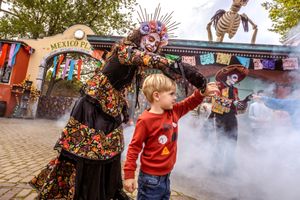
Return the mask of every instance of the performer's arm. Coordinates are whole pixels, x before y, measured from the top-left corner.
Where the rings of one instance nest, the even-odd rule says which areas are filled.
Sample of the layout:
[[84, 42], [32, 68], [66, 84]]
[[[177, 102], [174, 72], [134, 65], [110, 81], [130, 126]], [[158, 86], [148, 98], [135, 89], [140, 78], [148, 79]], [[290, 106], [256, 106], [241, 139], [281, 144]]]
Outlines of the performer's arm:
[[118, 57], [121, 64], [130, 65], [134, 65], [146, 67], [159, 69], [163, 71], [173, 63], [175, 62], [164, 57], [154, 53], [143, 51], [138, 50], [137, 48], [131, 45], [125, 45], [125, 44], [119, 46]]
[[294, 99], [280, 99], [268, 97], [263, 96], [261, 98], [267, 107], [268, 107], [275, 110], [283, 110], [289, 112], [291, 112], [293, 110], [293, 106], [300, 102]]
[[129, 45], [119, 45], [118, 57], [121, 64], [130, 65], [135, 65], [149, 68], [153, 68], [161, 70], [165, 75], [173, 79], [178, 79], [184, 77], [193, 85], [199, 89], [203, 92], [205, 91], [207, 81], [205, 77], [201, 74], [195, 66], [192, 66], [185, 63], [179, 62], [181, 61], [175, 62], [157, 54], [138, 50], [137, 48]]

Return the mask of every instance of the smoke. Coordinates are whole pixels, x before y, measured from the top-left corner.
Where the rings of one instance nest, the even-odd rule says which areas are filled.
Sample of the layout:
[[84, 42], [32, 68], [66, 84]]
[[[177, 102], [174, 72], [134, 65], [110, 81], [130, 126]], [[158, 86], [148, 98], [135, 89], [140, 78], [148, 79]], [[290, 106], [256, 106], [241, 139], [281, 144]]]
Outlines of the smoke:
[[[178, 149], [177, 162], [171, 176], [171, 188], [198, 199], [217, 200], [223, 200], [236, 198], [247, 200], [296, 200], [300, 199], [300, 192], [298, 189], [300, 182], [300, 175], [299, 171], [300, 167], [300, 130], [295, 130], [291, 122], [289, 114], [283, 111], [272, 110], [272, 117], [269, 122], [270, 126], [260, 133], [252, 131], [248, 116], [248, 112], [238, 115], [238, 125], [239, 131], [237, 144], [224, 138], [218, 141], [211, 122], [207, 121], [207, 114], [196, 116], [191, 112], [179, 121]], [[134, 128], [132, 126], [125, 129], [126, 148], [131, 139]], [[272, 84], [265, 88], [267, 96], [273, 96], [272, 92], [275, 86]], [[299, 91], [285, 98], [299, 98]], [[223, 173], [224, 166], [229, 166], [228, 170]], [[220, 156], [226, 151], [230, 156]], [[263, 88], [255, 88], [256, 91]], [[125, 158], [126, 154], [125, 152], [122, 157]]]
[[[201, 128], [192, 126], [190, 121], [203, 121], [206, 119], [196, 119], [192, 116], [188, 115], [181, 120], [179, 125], [180, 129], [178, 143], [178, 160], [172, 175], [174, 186], [185, 193], [190, 194], [198, 199], [228, 199], [236, 197], [243, 199], [252, 199], [275, 200], [284, 199], [295, 200], [300, 198], [300, 191], [296, 189], [300, 183], [300, 175], [298, 171], [300, 164], [299, 155], [300, 135], [291, 129], [274, 124], [270, 130], [258, 136], [250, 130], [247, 124], [248, 118], [244, 116], [239, 116], [239, 136], [237, 145], [225, 139], [218, 144], [219, 149], [235, 154], [236, 166], [233, 165], [228, 174], [218, 173], [219, 169], [215, 166], [222, 166], [222, 160], [219, 160], [216, 156], [217, 141], [214, 132], [205, 133]], [[230, 155], [224, 162], [232, 162]]]
[[[237, 146], [224, 138], [221, 142], [217, 143], [216, 133], [202, 126], [193, 126], [193, 124], [207, 124], [211, 126], [206, 118], [196, 118], [190, 114], [181, 119], [179, 124], [178, 155], [178, 160], [175, 168], [172, 174], [172, 183], [175, 188], [198, 199], [206, 199], [221, 200], [233, 198], [255, 200], [282, 200], [280, 199], [295, 200], [300, 199], [300, 192], [297, 188], [300, 183], [300, 175], [299, 171], [300, 167], [300, 151], [299, 147], [300, 143], [300, 130], [296, 129], [290, 118], [295, 117], [284, 111], [280, 110], [272, 110], [268, 128], [262, 127], [264, 131], [260, 133], [253, 132], [250, 126], [250, 121], [248, 116], [248, 112], [238, 115], [238, 121], [239, 129]], [[220, 161], [215, 153], [217, 147], [226, 151], [232, 152], [235, 157], [235, 166], [229, 174], [213, 173], [219, 170], [216, 166], [220, 166]], [[296, 81], [295, 86], [291, 85], [295, 90], [284, 98], [288, 99], [298, 99], [300, 103], [300, 91]], [[256, 88], [253, 90], [264, 89], [267, 96], [275, 96], [274, 92], [275, 84], [271, 84], [264, 88]], [[298, 71], [290, 72], [295, 80], [299, 80], [300, 76]], [[300, 105], [294, 105], [295, 113], [300, 113]], [[254, 85], [262, 85], [257, 79]], [[232, 162], [229, 157], [224, 162]], [[235, 149], [235, 153], [231, 150]]]

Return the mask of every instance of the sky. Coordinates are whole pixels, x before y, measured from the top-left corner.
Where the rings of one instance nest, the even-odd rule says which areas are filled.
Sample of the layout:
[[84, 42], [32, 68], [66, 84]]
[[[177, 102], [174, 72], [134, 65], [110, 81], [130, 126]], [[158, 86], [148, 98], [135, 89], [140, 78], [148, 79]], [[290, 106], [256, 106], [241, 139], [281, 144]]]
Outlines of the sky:
[[[219, 9], [229, 10], [231, 5], [232, 1], [216, 0], [189, 0], [185, 1], [163, 0], [137, 0], [138, 4], [147, 9], [147, 13], [154, 13], [156, 7], [160, 2], [162, 13], [169, 13], [174, 10], [173, 20], [181, 23], [176, 31], [174, 32], [178, 39], [199, 40], [204, 41], [208, 41], [206, 26], [210, 19], [215, 13]], [[239, 14], [245, 13], [258, 27], [258, 32], [256, 40], [256, 44], [261, 44], [280, 45], [279, 38], [280, 40], [280, 35], [276, 33], [269, 31], [272, 25], [272, 21], [268, 17], [268, 12], [261, 6], [262, 0], [256, 1], [249, 1], [247, 5], [240, 10]], [[244, 32], [241, 24], [235, 36], [231, 40], [225, 35], [224, 42], [250, 43], [253, 32], [252, 27], [249, 23], [249, 32]], [[215, 40], [214, 29], [212, 26], [213, 36]]]

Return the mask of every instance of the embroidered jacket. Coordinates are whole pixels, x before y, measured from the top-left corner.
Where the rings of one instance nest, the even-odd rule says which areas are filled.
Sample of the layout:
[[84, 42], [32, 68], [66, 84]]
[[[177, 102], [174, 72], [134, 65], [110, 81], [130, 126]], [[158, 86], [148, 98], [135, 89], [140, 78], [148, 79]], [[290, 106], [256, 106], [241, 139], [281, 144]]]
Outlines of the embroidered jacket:
[[233, 92], [230, 96], [229, 89], [230, 89], [227, 85], [223, 84], [220, 84], [219, 88], [220, 92], [220, 95], [212, 98], [212, 112], [220, 114], [228, 113], [232, 111], [235, 113], [237, 113], [237, 108], [233, 103], [234, 101], [238, 101], [239, 99], [238, 94], [238, 90], [237, 88], [232, 86], [233, 90]]

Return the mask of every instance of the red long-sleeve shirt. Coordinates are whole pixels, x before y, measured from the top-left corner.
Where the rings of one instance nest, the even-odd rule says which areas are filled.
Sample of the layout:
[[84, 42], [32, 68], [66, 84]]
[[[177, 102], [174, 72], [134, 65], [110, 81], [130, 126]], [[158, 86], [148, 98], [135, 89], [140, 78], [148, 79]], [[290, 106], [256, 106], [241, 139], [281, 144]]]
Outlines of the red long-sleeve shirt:
[[136, 161], [138, 158], [140, 152], [142, 151], [141, 158], [141, 170], [145, 173], [153, 175], [165, 175], [171, 172], [176, 161], [177, 149], [178, 120], [183, 116], [202, 102], [203, 97], [197, 89], [193, 94], [182, 101], [174, 105], [172, 110], [165, 111], [163, 114], [150, 113], [149, 111], [144, 111], [137, 121], [134, 134], [128, 149], [127, 156], [124, 168], [125, 179], [129, 179], [134, 178], [134, 174], [137, 166]]

